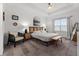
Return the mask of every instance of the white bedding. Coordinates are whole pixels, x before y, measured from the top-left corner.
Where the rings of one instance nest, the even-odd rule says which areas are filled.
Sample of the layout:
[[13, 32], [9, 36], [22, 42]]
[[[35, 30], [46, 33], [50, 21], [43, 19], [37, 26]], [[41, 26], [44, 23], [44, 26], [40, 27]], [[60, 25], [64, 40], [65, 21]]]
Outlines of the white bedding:
[[47, 41], [45, 42], [50, 41], [52, 40], [50, 39], [56, 36], [58, 36], [58, 34], [56, 33], [49, 33], [42, 31], [38, 31], [36, 32], [35, 32], [31, 34], [32, 36], [33, 37], [39, 39], [43, 41]]

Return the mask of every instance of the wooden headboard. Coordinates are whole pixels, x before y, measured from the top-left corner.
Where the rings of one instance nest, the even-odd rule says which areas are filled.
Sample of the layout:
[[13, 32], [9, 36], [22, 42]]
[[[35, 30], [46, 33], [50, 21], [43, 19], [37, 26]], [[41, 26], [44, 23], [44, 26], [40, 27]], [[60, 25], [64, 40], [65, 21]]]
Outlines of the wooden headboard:
[[35, 31], [39, 31], [43, 30], [43, 27], [39, 27], [31, 26], [29, 28], [29, 33], [33, 33]]

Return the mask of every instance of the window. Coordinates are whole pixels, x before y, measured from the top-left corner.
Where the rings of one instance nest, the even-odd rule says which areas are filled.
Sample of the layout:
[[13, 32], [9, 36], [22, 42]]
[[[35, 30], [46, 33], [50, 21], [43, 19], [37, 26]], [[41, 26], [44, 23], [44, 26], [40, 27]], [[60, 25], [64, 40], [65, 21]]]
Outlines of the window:
[[55, 20], [54, 25], [55, 26], [54, 30], [57, 31], [67, 31], [67, 18], [62, 18], [64, 19], [59, 19]]

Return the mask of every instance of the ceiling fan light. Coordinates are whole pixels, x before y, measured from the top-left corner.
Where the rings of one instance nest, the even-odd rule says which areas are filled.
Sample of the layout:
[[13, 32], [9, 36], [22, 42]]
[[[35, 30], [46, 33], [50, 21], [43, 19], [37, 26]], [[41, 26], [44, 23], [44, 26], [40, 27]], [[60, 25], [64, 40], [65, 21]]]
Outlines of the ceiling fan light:
[[51, 9], [52, 8], [52, 4], [50, 3], [48, 3], [48, 9]]
[[48, 9], [51, 9], [53, 7], [49, 6]]

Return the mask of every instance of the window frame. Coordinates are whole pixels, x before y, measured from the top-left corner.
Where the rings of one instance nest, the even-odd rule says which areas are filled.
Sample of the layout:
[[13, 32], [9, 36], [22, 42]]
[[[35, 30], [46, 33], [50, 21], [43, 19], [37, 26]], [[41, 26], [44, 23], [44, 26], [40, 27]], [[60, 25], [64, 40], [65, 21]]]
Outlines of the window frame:
[[[54, 21], [54, 29], [55, 33], [57, 31], [62, 31], [67, 32], [67, 22], [67, 18], [58, 18], [60, 19], [55, 19]], [[62, 22], [60, 21], [65, 20], [66, 22], [65, 24], [61, 24]], [[58, 21], [59, 21], [60, 24], [58, 25], [55, 24], [57, 20]], [[56, 26], [59, 26], [59, 30], [56, 30]], [[61, 28], [62, 28], [63, 25], [63, 28], [66, 27], [66, 30], [62, 30]]]

